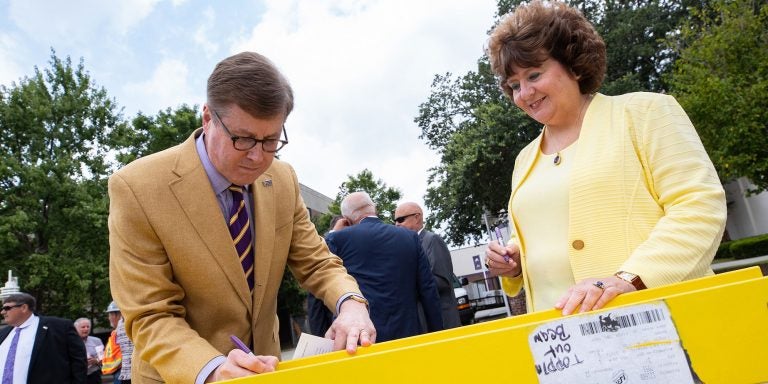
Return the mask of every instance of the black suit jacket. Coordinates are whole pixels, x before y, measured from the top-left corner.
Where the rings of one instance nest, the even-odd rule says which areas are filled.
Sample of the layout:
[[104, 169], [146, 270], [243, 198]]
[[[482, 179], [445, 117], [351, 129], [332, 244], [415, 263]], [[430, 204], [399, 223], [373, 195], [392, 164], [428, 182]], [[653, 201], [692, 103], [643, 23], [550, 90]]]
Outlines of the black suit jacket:
[[[30, 360], [27, 384], [48, 384], [53, 383], [70, 384], [86, 382], [86, 358], [85, 345], [78, 335], [71, 321], [53, 317], [45, 317], [41, 315]], [[0, 331], [0, 343], [7, 337], [13, 328], [9, 326]]]
[[457, 307], [457, 302], [453, 288], [453, 276], [454, 274], [450, 252], [447, 246], [440, 236], [432, 232], [426, 230], [422, 230], [419, 235], [423, 249], [430, 263], [437, 287], [440, 298], [443, 322], [446, 329], [457, 327], [461, 325], [460, 319]]
[[383, 223], [379, 218], [367, 217], [358, 224], [329, 234], [325, 239], [332, 252], [342, 258], [344, 266], [357, 281], [362, 293], [370, 303], [370, 316], [377, 332], [376, 342], [379, 342], [416, 335], [421, 332], [418, 315], [418, 302], [423, 306], [428, 331], [435, 331], [443, 329], [438, 293], [428, 262], [416, 233], [410, 230]]

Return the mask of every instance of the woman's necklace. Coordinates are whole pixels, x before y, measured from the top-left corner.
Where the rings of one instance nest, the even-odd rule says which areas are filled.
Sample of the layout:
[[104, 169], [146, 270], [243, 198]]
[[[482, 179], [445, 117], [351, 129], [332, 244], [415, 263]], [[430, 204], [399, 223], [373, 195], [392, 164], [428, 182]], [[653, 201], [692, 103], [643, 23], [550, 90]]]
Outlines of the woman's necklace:
[[560, 148], [561, 149], [556, 150], [556, 154], [553, 161], [554, 165], [557, 166], [561, 164], [562, 159], [560, 151], [565, 148], [561, 148], [560, 145], [554, 140], [554, 136], [550, 135], [549, 133], [550, 140], [551, 138], [554, 143], [555, 141], [556, 148]]
[[[545, 125], [545, 132], [547, 136], [555, 145], [556, 150], [555, 155], [553, 162], [555, 166], [561, 165], [562, 160], [561, 151], [564, 149], [551, 133], [550, 129]], [[583, 100], [580, 112], [578, 121], [579, 131], [580, 131], [583, 120], [584, 113], [587, 105], [591, 99], [593, 95], [589, 95]]]

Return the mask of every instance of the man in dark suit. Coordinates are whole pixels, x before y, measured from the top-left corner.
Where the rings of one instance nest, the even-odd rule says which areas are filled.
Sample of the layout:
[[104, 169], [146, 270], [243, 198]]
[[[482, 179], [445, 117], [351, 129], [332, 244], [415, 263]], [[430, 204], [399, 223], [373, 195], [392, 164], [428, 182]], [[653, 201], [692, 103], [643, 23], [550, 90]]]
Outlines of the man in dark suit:
[[436, 234], [424, 229], [423, 212], [420, 206], [413, 202], [405, 202], [397, 206], [395, 213], [395, 225], [416, 231], [419, 235], [423, 249], [430, 263], [432, 273], [435, 279], [440, 299], [443, 321], [445, 328], [457, 327], [461, 325], [456, 299], [453, 288], [453, 267], [450, 252], [444, 241]]
[[443, 329], [437, 291], [427, 258], [424, 254], [417, 235], [411, 231], [383, 223], [376, 215], [376, 206], [366, 192], [355, 192], [342, 199], [341, 210], [344, 218], [338, 222], [335, 228], [347, 227], [333, 232], [326, 236], [326, 241], [331, 251], [342, 259], [348, 271], [357, 281], [363, 294], [370, 304], [370, 315], [377, 332], [376, 341], [386, 341], [416, 335], [421, 332], [418, 315], [418, 303], [423, 306], [428, 331], [432, 332]]
[[6, 382], [6, 375], [13, 378], [11, 382], [16, 383], [40, 384], [55, 383], [86, 383], [86, 361], [85, 346], [76, 331], [72, 322], [64, 319], [34, 315], [36, 301], [34, 297], [25, 293], [14, 293], [3, 300], [2, 314], [8, 327], [0, 330], [0, 365], [2, 377], [1, 382]]

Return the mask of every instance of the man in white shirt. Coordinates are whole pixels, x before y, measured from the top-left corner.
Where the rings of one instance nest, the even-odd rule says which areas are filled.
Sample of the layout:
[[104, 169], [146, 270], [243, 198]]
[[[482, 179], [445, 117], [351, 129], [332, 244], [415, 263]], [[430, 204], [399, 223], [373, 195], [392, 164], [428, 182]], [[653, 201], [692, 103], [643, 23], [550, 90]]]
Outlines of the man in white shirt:
[[101, 384], [101, 361], [103, 356], [104, 346], [102, 341], [98, 337], [90, 336], [91, 330], [91, 321], [86, 318], [79, 318], [73, 322], [79, 336], [85, 345], [87, 362], [87, 372], [86, 383], [91, 384]]
[[4, 298], [1, 312], [8, 327], [0, 329], [0, 384], [19, 383], [38, 384], [49, 383], [85, 383], [86, 367], [85, 348], [70, 320], [35, 315], [36, 301], [34, 297], [25, 293], [16, 293]]

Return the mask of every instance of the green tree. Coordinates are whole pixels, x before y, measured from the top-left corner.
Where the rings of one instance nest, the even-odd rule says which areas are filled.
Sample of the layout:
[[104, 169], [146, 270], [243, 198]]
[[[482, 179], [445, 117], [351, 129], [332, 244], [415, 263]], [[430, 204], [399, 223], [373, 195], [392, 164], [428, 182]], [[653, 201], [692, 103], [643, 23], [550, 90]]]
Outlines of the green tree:
[[106, 218], [108, 206], [106, 184], [109, 171], [109, 148], [108, 135], [123, 124], [115, 102], [109, 99], [105, 90], [94, 85], [82, 61], [74, 67], [69, 58], [62, 60], [52, 51], [48, 68], [41, 70], [35, 67], [34, 75], [7, 86], [0, 86], [0, 150], [3, 154], [0, 160], [0, 269], [14, 271], [20, 278], [21, 289], [37, 297], [41, 313], [73, 318], [82, 316], [99, 318], [110, 299], [107, 264], [108, 247]]
[[722, 181], [726, 182], [742, 176], [749, 178], [756, 187], [751, 193], [768, 190], [768, 4], [764, 1], [740, 0], [712, 2], [712, 7], [696, 11], [691, 22], [686, 23], [679, 37], [670, 40], [670, 45], [680, 51], [680, 57], [675, 63], [674, 71], [669, 80], [672, 86], [672, 91], [686, 111], [694, 124], [715, 166]]
[[430, 169], [425, 205], [432, 212], [426, 220], [429, 227], [443, 227], [447, 241], [455, 245], [465, 244], [468, 237], [476, 241], [483, 237], [485, 229], [482, 217], [486, 211], [496, 213], [505, 208], [510, 192], [510, 177], [516, 154], [539, 133], [540, 126], [514, 106], [500, 90], [491, 72], [487, 58], [483, 57], [478, 63], [478, 71], [469, 73], [454, 80], [450, 74], [436, 77], [432, 85], [432, 92], [427, 102], [420, 105], [419, 115], [415, 120], [422, 130], [421, 138], [427, 141], [429, 146], [441, 154], [441, 164]]
[[183, 104], [174, 110], [170, 108], [159, 111], [156, 116], [148, 116], [140, 113], [132, 120], [132, 124], [124, 129], [117, 131], [113, 134], [113, 139], [122, 149], [117, 157], [121, 164], [127, 164], [136, 159], [171, 147], [180, 143], [187, 139], [194, 130], [202, 126], [202, 117], [197, 113], [198, 106], [190, 106]]
[[[488, 59], [484, 56], [478, 60], [477, 69], [455, 78], [451, 73], [435, 76], [428, 99], [419, 106], [419, 113], [415, 120], [422, 132], [420, 138], [441, 155], [441, 163], [430, 170], [429, 183], [425, 203], [431, 213], [427, 220], [429, 226], [443, 228], [448, 242], [458, 245], [483, 238], [485, 234], [483, 214], [496, 215], [506, 208], [510, 191], [511, 175], [517, 153], [540, 133], [541, 126], [523, 113], [501, 92], [489, 66]], [[593, 23], [606, 42], [608, 54], [608, 71], [601, 93], [616, 94], [632, 91], [664, 89], [663, 74], [667, 72], [677, 53], [664, 45], [664, 38], [675, 30], [675, 26], [686, 14], [687, 1], [665, 1], [659, 0], [610, 2], [584, 0], [568, 2], [581, 10]], [[497, 21], [521, 2], [520, 0], [499, 0], [498, 5]]]
[[607, 73], [601, 92], [610, 95], [616, 95], [636, 91], [664, 91], [667, 87], [664, 81], [664, 75], [671, 70], [671, 66], [677, 58], [677, 52], [669, 48], [665, 42], [668, 35], [676, 33], [679, 24], [689, 16], [689, 7], [696, 4], [696, 1], [666, 0], [632, 0], [628, 1], [614, 1], [584, 2], [580, 7], [595, 26], [596, 30], [603, 38], [606, 44], [607, 56]]
[[344, 182], [340, 185], [338, 194], [329, 207], [330, 214], [341, 214], [340, 205], [344, 197], [353, 192], [362, 191], [367, 192], [376, 205], [378, 216], [385, 222], [390, 223], [394, 223], [394, 212], [397, 202], [402, 195], [399, 189], [392, 187], [388, 187], [387, 184], [380, 179], [376, 179], [370, 170], [364, 169], [354, 176], [348, 175], [348, 180]]

